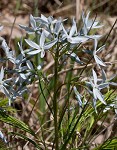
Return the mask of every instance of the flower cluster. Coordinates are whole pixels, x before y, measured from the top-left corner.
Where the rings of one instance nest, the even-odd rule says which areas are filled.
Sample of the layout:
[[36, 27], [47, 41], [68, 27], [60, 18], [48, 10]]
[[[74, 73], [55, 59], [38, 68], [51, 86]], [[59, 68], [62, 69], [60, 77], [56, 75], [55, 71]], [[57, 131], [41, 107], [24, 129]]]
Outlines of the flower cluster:
[[[8, 61], [12, 62], [14, 66], [14, 67], [11, 71], [7, 68], [1, 68], [0, 77], [0, 91], [4, 93], [9, 99], [9, 105], [11, 101], [11, 100], [15, 100], [17, 96], [22, 96], [25, 91], [28, 91], [27, 86], [27, 85], [31, 84], [34, 78], [36, 78], [36, 73], [38, 69], [41, 69], [40, 64], [37, 65], [33, 64], [31, 60], [32, 60], [33, 56], [38, 55], [42, 60], [44, 57], [46, 52], [48, 51], [52, 53], [53, 57], [57, 50], [59, 50], [59, 52], [60, 56], [64, 57], [68, 56], [75, 61], [80, 65], [85, 64], [85, 62], [79, 58], [79, 57], [76, 51], [74, 51], [74, 47], [77, 47], [77, 45], [81, 45], [89, 41], [93, 41], [94, 45], [94, 49], [92, 50], [84, 50], [81, 52], [88, 53], [92, 57], [99, 68], [102, 69], [102, 79], [98, 79], [97, 75], [95, 71], [96, 70], [92, 70], [93, 76], [88, 80], [90, 81], [86, 81], [86, 85], [89, 93], [93, 96], [93, 103], [95, 107], [96, 105], [96, 101], [99, 100], [104, 104], [106, 105], [103, 94], [101, 92], [102, 89], [107, 88], [110, 84], [117, 85], [116, 83], [111, 82], [111, 79], [107, 80], [104, 70], [101, 68], [106, 66], [106, 64], [101, 60], [97, 54], [103, 50], [104, 50], [105, 46], [105, 45], [102, 46], [98, 48], [98, 42], [101, 37], [101, 35], [97, 35], [91, 34], [90, 30], [95, 29], [101, 28], [102, 26], [103, 25], [99, 25], [99, 22], [94, 20], [90, 20], [89, 18], [90, 12], [86, 15], [82, 14], [82, 20], [83, 24], [82, 28], [78, 30], [76, 22], [74, 18], [73, 19], [71, 28], [65, 28], [64, 23], [66, 19], [62, 20], [62, 18], [54, 19], [52, 16], [46, 17], [42, 14], [41, 17], [34, 17], [30, 14], [30, 26], [19, 25], [22, 29], [26, 31], [27, 34], [35, 36], [34, 40], [29, 39], [25, 39], [25, 43], [27, 44], [28, 49], [23, 49], [22, 38], [21, 40], [18, 44], [20, 52], [21, 53], [17, 56], [15, 55], [13, 51], [11, 51], [6, 42], [1, 36], [0, 39], [0, 46], [6, 54], [6, 58], [0, 58], [1, 62]], [[74, 90], [80, 106], [85, 105], [82, 101], [83, 96], [78, 92], [75, 86], [74, 85]], [[4, 74], [4, 72], [8, 74], [13, 74], [13, 78], [5, 79]], [[3, 27], [0, 27], [0, 31], [1, 31]]]

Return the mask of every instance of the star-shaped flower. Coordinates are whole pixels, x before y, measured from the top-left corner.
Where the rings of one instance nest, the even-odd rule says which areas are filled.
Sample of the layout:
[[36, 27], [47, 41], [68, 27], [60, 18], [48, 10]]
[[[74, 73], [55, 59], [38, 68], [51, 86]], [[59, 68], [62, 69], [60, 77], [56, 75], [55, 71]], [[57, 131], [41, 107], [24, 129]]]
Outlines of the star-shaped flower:
[[0, 74], [0, 91], [6, 95], [9, 99], [9, 105], [10, 103], [10, 94], [8, 90], [6, 89], [7, 83], [8, 81], [9, 83], [10, 79], [4, 80], [3, 81], [4, 75], [4, 70], [2, 66]]
[[92, 69], [93, 75], [93, 79], [90, 79], [90, 83], [93, 90], [92, 93], [93, 91], [93, 95], [95, 100], [99, 99], [103, 104], [106, 104], [105, 100], [104, 102], [104, 97], [100, 91], [102, 89], [106, 88], [108, 85], [108, 83], [102, 83], [98, 84], [98, 80], [96, 72], [93, 70]]
[[15, 57], [13, 51], [10, 51], [10, 49], [7, 44], [5, 40], [5, 38], [4, 40], [1, 36], [0, 41], [1, 45], [0, 46], [4, 51], [6, 55], [6, 56], [13, 64], [15, 61]]
[[96, 38], [94, 41], [94, 49], [93, 54], [95, 61], [98, 65], [99, 67], [99, 65], [104, 66], [106, 66], [106, 64], [101, 60], [97, 54], [98, 53], [102, 51], [105, 47], [105, 45], [104, 45], [97, 49], [97, 44], [98, 40]]
[[63, 35], [63, 39], [67, 39], [67, 41], [73, 44], [85, 42], [89, 39], [88, 37], [77, 35], [77, 29], [76, 22], [73, 18], [72, 26], [69, 32], [69, 35], [62, 24], [62, 26], [64, 34]]
[[37, 30], [39, 34], [40, 32], [39, 31], [39, 27], [38, 27], [34, 18], [31, 14], [30, 16], [30, 23], [31, 27], [30, 27], [23, 25], [20, 24], [20, 26], [19, 24], [20, 28], [21, 28], [27, 32], [29, 34], [34, 34]]
[[105, 83], [107, 83], [109, 85], [117, 86], [117, 83], [110, 81], [113, 80], [117, 75], [114, 75], [108, 79], [107, 78], [105, 71], [102, 69], [102, 80], [103, 78], [102, 82]]
[[89, 19], [90, 12], [89, 11], [86, 17], [85, 16], [83, 11], [82, 15], [83, 25], [82, 31], [84, 35], [87, 35], [90, 29], [95, 29], [100, 28], [104, 25], [97, 25], [100, 23], [97, 21]]
[[26, 53], [30, 55], [34, 55], [40, 53], [41, 53], [41, 57], [42, 59], [45, 55], [45, 50], [47, 50], [51, 48], [52, 46], [56, 44], [57, 40], [58, 39], [54, 39], [54, 40], [47, 43], [45, 43], [46, 35], [46, 31], [44, 30], [41, 35], [41, 37], [40, 35], [39, 45], [34, 42], [30, 40], [26, 39], [25, 40], [28, 44], [29, 45], [34, 49]]
[[[76, 97], [77, 100], [80, 107], [82, 108], [84, 104], [85, 105], [87, 101], [86, 98], [85, 100], [84, 97], [80, 94], [75, 86], [74, 85], [73, 89], [75, 93]], [[82, 100], [84, 99], [84, 101]]]

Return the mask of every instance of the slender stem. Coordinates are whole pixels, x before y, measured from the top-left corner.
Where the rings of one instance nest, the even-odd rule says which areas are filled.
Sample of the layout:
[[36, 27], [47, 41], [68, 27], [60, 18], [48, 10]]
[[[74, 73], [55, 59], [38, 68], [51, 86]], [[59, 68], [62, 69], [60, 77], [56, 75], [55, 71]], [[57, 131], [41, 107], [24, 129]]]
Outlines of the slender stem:
[[40, 77], [39, 80], [39, 86], [44, 99], [52, 115], [53, 113], [51, 107], [48, 102], [45, 96], [43, 91], [44, 91], [41, 84]]
[[58, 128], [57, 113], [58, 106], [57, 103], [57, 93], [55, 92], [57, 92], [58, 78], [58, 60], [59, 54], [58, 43], [57, 45], [57, 49], [55, 54], [55, 58], [54, 73], [54, 89], [53, 104], [54, 118], [55, 135], [55, 149], [58, 150]]
[[[66, 146], [68, 143], [74, 132], [74, 130], [75, 130], [77, 125], [83, 114], [87, 105], [87, 104], [83, 107], [82, 111], [75, 124], [68, 137], [63, 145], [62, 144], [61, 150], [65, 150]], [[88, 102], [87, 101], [87, 103], [88, 103]], [[71, 125], [70, 124], [70, 126], [71, 126]]]

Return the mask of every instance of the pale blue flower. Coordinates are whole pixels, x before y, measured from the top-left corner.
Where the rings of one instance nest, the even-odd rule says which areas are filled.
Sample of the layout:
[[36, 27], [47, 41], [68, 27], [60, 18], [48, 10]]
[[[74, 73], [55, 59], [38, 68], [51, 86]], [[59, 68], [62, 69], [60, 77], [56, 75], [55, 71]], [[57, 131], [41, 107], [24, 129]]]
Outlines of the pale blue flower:
[[40, 53], [41, 53], [41, 57], [42, 59], [45, 55], [45, 50], [48, 50], [49, 49], [56, 44], [57, 40], [57, 39], [54, 40], [47, 43], [45, 43], [46, 38], [45, 31], [46, 30], [44, 30], [41, 35], [39, 42], [39, 44], [37, 44], [34, 42], [30, 40], [26, 39], [25, 40], [29, 46], [30, 45], [33, 49], [34, 47], [34, 49], [26, 53], [29, 55], [34, 55]]
[[57, 19], [55, 19], [51, 16], [48, 17], [48, 18], [41, 14], [41, 17], [35, 17], [33, 18], [37, 21], [36, 22], [40, 23], [41, 26], [40, 27], [46, 26], [44, 27], [50, 27], [51, 31], [53, 31], [54, 25], [57, 21]]
[[40, 33], [39, 29], [40, 31], [40, 29], [36, 24], [36, 22], [33, 16], [31, 14], [30, 16], [30, 23], [31, 27], [30, 27], [23, 25], [20, 24], [20, 26], [19, 24], [20, 28], [21, 28], [27, 32], [29, 34], [34, 34], [35, 32]]
[[1, 41], [1, 45], [0, 46], [4, 51], [6, 55], [6, 56], [8, 59], [9, 60], [13, 63], [15, 63], [15, 57], [13, 51], [10, 51], [10, 49], [7, 44], [5, 40], [2, 38]]
[[11, 104], [10, 100], [11, 102], [11, 98], [10, 93], [6, 87], [7, 85], [8, 87], [7, 82], [8, 82], [12, 79], [10, 78], [6, 80], [2, 80], [4, 79], [4, 70], [2, 66], [0, 74], [0, 91], [6, 95], [9, 99], [9, 106]]
[[93, 94], [94, 100], [95, 100], [99, 99], [102, 103], [106, 105], [106, 102], [104, 101], [104, 97], [100, 91], [102, 89], [106, 88], [108, 85], [108, 83], [102, 83], [98, 84], [98, 80], [96, 72], [93, 70], [92, 69], [93, 74], [93, 78], [91, 79], [90, 80], [90, 84], [93, 90], [92, 92]]
[[82, 31], [84, 35], [87, 35], [90, 29], [95, 29], [100, 28], [104, 25], [97, 25], [100, 23], [97, 21], [95, 21], [91, 19], [89, 19], [90, 12], [87, 13], [86, 18], [83, 11], [82, 15], [83, 25]]
[[117, 116], [117, 98], [116, 96], [114, 104], [114, 109]]
[[[86, 98], [85, 100], [84, 97], [80, 94], [75, 86], [74, 85], [73, 89], [76, 96], [76, 98], [80, 107], [82, 108], [84, 104], [85, 105], [87, 101]], [[82, 100], [84, 99], [84, 101]]]
[[103, 78], [102, 82], [105, 83], [107, 83], [109, 87], [109, 85], [117, 86], [117, 83], [110, 81], [113, 80], [117, 75], [114, 75], [108, 79], [107, 79], [105, 71], [102, 69], [102, 80]]
[[5, 137], [1, 131], [0, 132], [0, 137], [3, 141], [3, 142], [7, 143], [7, 141]]
[[19, 49], [21, 53], [23, 56], [24, 58], [25, 56], [25, 55], [22, 45], [22, 40], [21, 38], [20, 43], [18, 42]]
[[106, 65], [101, 59], [100, 57], [99, 59], [99, 56], [97, 54], [102, 51], [105, 47], [105, 45], [104, 45], [97, 49], [97, 45], [98, 41], [96, 38], [94, 41], [94, 47], [93, 54], [95, 61], [99, 67], [99, 65], [103, 66], [107, 66]]
[[84, 64], [83, 63], [78, 56], [79, 55], [77, 55], [74, 53], [70, 51], [65, 54], [70, 55], [70, 58], [74, 61], [80, 64]]
[[112, 104], [108, 104], [103, 111], [104, 113], [111, 109], [112, 107], [114, 109], [116, 116], [117, 114], [117, 97], [114, 98], [116, 99], [112, 100], [114, 101], [110, 103]]
[[63, 39], [67, 39], [67, 41], [73, 44], [85, 42], [89, 39], [88, 37], [77, 35], [77, 29], [76, 22], [73, 18], [73, 21], [72, 26], [69, 32], [69, 35], [62, 24], [63, 32], [64, 32]]
[[41, 17], [34, 17], [37, 23], [38, 22], [40, 25], [40, 29], [44, 30], [42, 29], [44, 29], [50, 33], [49, 37], [50, 35], [51, 39], [52, 37], [55, 38], [56, 38], [56, 35], [58, 38], [58, 35], [62, 29], [62, 22], [66, 20], [62, 20], [60, 16], [58, 19], [55, 19], [51, 16], [48, 17], [48, 18], [41, 14]]
[[0, 32], [3, 28], [3, 26], [0, 26]]

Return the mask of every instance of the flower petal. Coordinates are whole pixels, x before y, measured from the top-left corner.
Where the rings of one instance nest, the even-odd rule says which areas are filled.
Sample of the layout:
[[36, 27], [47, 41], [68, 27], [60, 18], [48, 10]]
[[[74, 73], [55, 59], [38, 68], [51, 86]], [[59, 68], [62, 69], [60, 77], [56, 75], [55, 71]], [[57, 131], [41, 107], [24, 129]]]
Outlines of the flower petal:
[[30, 17], [30, 23], [34, 30], [36, 27], [36, 22], [33, 16], [31, 14]]
[[45, 31], [43, 31], [40, 38], [40, 47], [43, 48], [44, 47], [45, 37], [46, 39], [44, 32]]
[[41, 49], [39, 48], [41, 47], [34, 42], [30, 40], [26, 39], [25, 38], [26, 43], [33, 48], [37, 49]]
[[95, 71], [93, 70], [92, 69], [93, 74], [94, 84], [97, 85], [97, 75]]
[[41, 52], [41, 57], [42, 59], [45, 55], [45, 51], [43, 49]]
[[67, 38], [68, 36], [68, 34], [63, 25], [62, 23], [62, 28], [64, 33]]
[[105, 71], [102, 69], [102, 77], [104, 83], [106, 80], [107, 80]]
[[31, 70], [33, 70], [34, 69], [32, 64], [30, 60], [28, 60], [26, 61], [27, 67]]
[[82, 103], [81, 96], [77, 90], [75, 86], [73, 88], [76, 95], [76, 97], [78, 101], [79, 106], [82, 107]]
[[108, 87], [109, 83], [101, 83], [103, 84], [99, 84], [98, 87], [100, 90], [105, 88]]
[[73, 18], [73, 22], [69, 35], [71, 38], [75, 32], [76, 31], [77, 33], [77, 29], [75, 20]]
[[4, 77], [4, 71], [3, 66], [2, 66], [0, 74], [0, 83], [1, 83]]
[[22, 25], [19, 24], [20, 28], [21, 28], [27, 32], [29, 34], [33, 34], [34, 33], [34, 29], [32, 29], [29, 27]]
[[47, 49], [49, 49], [56, 44], [57, 40], [57, 39], [54, 40], [45, 44], [44, 47], [45, 51]]
[[102, 66], [106, 66], [106, 64], [96, 55], [94, 55], [94, 60], [95, 58], [96, 63]]
[[31, 51], [26, 54], [30, 55], [34, 55], [40, 53], [42, 51], [39, 49], [37, 50]]
[[68, 41], [73, 44], [77, 43], [81, 43], [85, 42], [90, 38], [83, 36], [76, 36], [78, 37], [73, 37], [69, 38], [68, 36]]
[[104, 104], [106, 105], [106, 102], [105, 102], [103, 97], [101, 93], [97, 88], [96, 90], [96, 95], [99, 100]]

